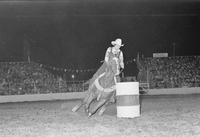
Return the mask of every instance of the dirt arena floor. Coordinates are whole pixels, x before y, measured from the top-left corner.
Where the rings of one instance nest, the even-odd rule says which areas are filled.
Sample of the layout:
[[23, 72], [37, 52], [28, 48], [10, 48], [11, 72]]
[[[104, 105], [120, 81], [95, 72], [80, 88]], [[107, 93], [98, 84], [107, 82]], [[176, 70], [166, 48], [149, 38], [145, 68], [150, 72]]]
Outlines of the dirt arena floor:
[[141, 96], [141, 116], [133, 119], [121, 118], [116, 117], [116, 105], [110, 105], [103, 116], [94, 115], [91, 119], [87, 117], [82, 109], [75, 113], [71, 112], [72, 107], [76, 105], [81, 100], [59, 101], [31, 102], [19, 103], [12, 103], [0, 104], [0, 137], [200, 137], [200, 95], [175, 95], [171, 96]]

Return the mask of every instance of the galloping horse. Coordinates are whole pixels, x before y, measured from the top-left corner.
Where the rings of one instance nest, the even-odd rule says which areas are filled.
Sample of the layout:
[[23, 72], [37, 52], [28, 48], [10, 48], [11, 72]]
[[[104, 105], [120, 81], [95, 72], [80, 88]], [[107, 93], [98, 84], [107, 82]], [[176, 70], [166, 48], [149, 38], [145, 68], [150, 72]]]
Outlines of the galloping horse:
[[[117, 72], [118, 59], [116, 58], [111, 58], [107, 63], [106, 71], [98, 76], [93, 82], [89, 84], [89, 86], [86, 96], [82, 101], [81, 103], [75, 106], [72, 110], [74, 112], [76, 112], [80, 107], [84, 105], [85, 106], [85, 110], [88, 114], [88, 117], [92, 116], [97, 110], [103, 106], [105, 110], [105, 104], [106, 106], [109, 102], [112, 96], [114, 96], [116, 88], [115, 86], [116, 84], [115, 76]], [[98, 102], [96, 106], [90, 110], [89, 111], [90, 104], [95, 100], [99, 101]], [[104, 112], [103, 111], [99, 113], [100, 115]]]

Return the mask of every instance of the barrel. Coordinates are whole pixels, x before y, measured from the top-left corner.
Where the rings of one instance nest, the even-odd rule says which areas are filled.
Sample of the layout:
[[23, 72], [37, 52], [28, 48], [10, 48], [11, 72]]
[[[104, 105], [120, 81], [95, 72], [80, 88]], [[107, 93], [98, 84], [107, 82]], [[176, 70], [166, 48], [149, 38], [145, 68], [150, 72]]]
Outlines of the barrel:
[[116, 88], [117, 106], [117, 117], [122, 118], [132, 118], [139, 117], [140, 115], [140, 110], [139, 93], [139, 82], [120, 82], [116, 84]]

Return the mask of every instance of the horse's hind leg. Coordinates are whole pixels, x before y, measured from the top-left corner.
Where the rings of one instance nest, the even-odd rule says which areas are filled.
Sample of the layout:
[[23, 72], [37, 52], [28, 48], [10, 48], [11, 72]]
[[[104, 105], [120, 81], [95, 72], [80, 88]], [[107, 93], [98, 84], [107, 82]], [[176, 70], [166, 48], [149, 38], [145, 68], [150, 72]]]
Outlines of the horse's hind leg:
[[102, 116], [105, 111], [108, 105], [116, 102], [115, 96], [116, 98], [115, 93], [116, 92], [113, 92], [110, 98], [101, 108], [98, 114], [101, 116], [101, 114]]
[[106, 102], [101, 108], [99, 112], [98, 113], [100, 116], [103, 115], [103, 114], [105, 111], [109, 103], [110, 102]]
[[96, 106], [89, 112], [88, 117], [89, 117], [96, 113], [97, 110], [103, 106], [106, 102], [106, 100], [104, 99], [102, 100], [100, 100]]

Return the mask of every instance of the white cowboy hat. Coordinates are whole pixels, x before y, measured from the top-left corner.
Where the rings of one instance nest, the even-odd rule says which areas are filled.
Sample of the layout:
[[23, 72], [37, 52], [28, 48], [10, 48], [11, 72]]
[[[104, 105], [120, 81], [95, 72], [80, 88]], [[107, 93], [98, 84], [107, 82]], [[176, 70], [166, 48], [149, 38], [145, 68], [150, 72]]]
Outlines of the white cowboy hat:
[[111, 44], [115, 46], [116, 45], [124, 46], [124, 44], [122, 44], [122, 39], [119, 38], [117, 39], [116, 40], [111, 42]]

